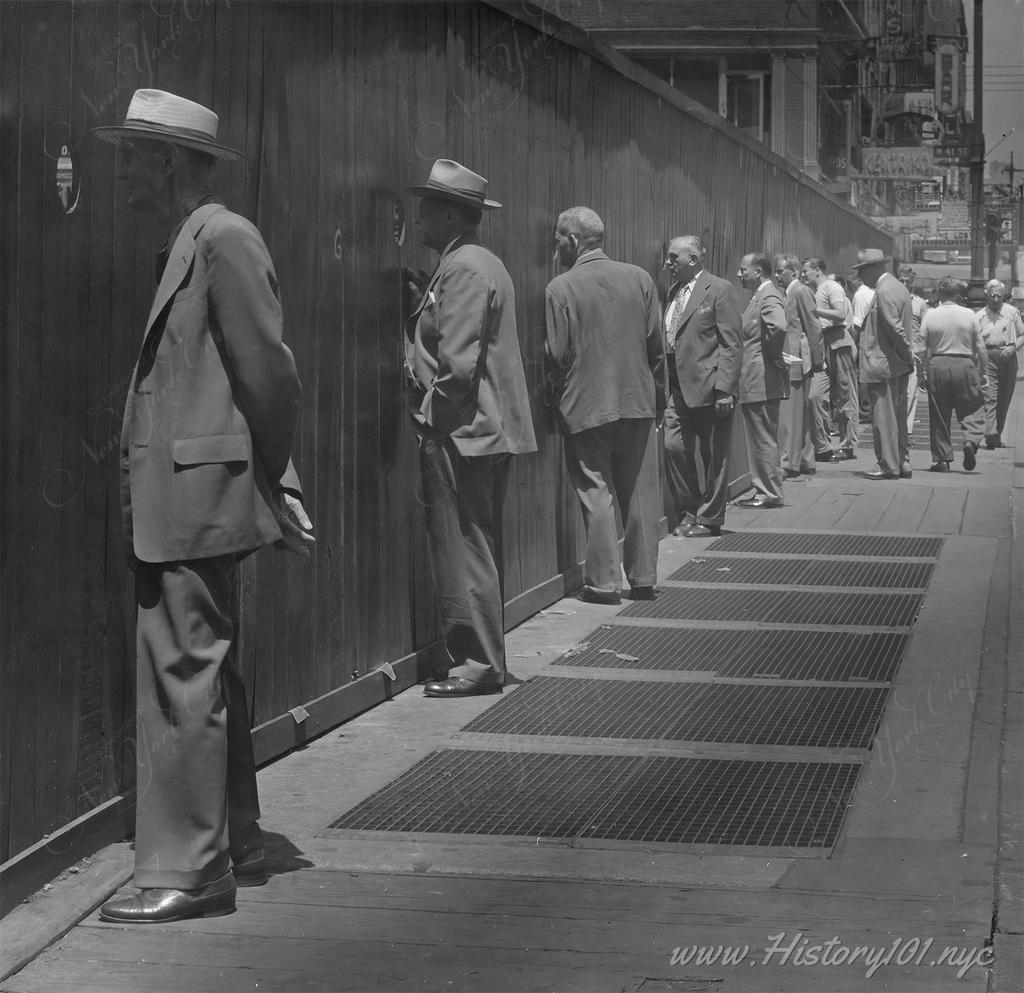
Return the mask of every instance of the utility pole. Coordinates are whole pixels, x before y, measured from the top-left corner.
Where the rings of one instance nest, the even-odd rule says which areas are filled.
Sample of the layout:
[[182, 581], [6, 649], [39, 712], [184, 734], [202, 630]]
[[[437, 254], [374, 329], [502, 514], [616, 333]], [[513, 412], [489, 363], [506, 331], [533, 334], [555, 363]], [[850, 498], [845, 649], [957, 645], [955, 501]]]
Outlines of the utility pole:
[[1024, 232], [1021, 227], [1020, 220], [1020, 201], [1015, 202], [1014, 176], [1023, 170], [1014, 168], [1013, 151], [1011, 149], [1009, 166], [1002, 169], [1009, 174], [1010, 207], [1011, 227], [1010, 272], [1011, 287], [1019, 286], [1017, 262], [1018, 248], [1024, 239]]
[[973, 103], [973, 152], [970, 165], [971, 193], [971, 272], [967, 297], [969, 306], [980, 307], [985, 306], [984, 281], [984, 173], [985, 143], [983, 125], [983, 0], [974, 0], [973, 20], [974, 68]]

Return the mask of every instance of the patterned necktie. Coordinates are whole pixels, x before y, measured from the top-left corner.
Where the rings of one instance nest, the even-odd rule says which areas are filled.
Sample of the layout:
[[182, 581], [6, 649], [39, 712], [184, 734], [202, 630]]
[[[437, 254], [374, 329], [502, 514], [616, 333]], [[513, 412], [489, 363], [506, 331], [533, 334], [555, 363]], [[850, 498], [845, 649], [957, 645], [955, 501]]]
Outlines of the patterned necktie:
[[682, 322], [682, 316], [689, 299], [691, 288], [690, 284], [686, 284], [676, 297], [675, 306], [666, 336], [669, 349], [674, 348], [677, 335]]

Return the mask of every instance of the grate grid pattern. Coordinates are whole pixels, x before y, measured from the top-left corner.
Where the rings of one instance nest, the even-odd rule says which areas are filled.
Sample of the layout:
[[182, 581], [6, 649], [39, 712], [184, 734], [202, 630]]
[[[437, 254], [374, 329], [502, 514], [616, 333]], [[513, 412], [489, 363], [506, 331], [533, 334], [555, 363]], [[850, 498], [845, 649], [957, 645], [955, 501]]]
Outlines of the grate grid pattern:
[[573, 679], [539, 676], [470, 722], [463, 730], [478, 733], [686, 741], [869, 749], [889, 694], [885, 687], [845, 687], [700, 683], [632, 682], [587, 678]]
[[331, 829], [524, 836], [528, 837], [612, 839], [625, 841], [803, 848], [832, 848], [861, 769], [860, 763], [812, 763], [688, 758], [504, 752], [443, 749], [432, 753], [384, 788], [330, 824]]
[[663, 588], [656, 601], [635, 601], [620, 613], [623, 618], [637, 617], [697, 620], [727, 620], [752, 622], [849, 626], [908, 627], [912, 625], [924, 600], [920, 594], [843, 593], [765, 590]]
[[816, 533], [779, 533], [738, 531], [723, 536], [710, 544], [707, 549], [708, 553], [720, 552], [783, 553], [797, 555], [853, 555], [883, 558], [937, 558], [943, 543], [942, 537]]
[[717, 676], [884, 682], [891, 681], [907, 643], [907, 635], [893, 632], [814, 631], [643, 627], [625, 625], [603, 626], [552, 664], [556, 666], [714, 672]]
[[897, 561], [865, 562], [824, 561], [813, 559], [743, 559], [720, 556], [694, 558], [668, 577], [670, 581], [682, 582], [767, 584], [777, 586], [803, 586], [926, 589], [934, 568], [933, 563]]

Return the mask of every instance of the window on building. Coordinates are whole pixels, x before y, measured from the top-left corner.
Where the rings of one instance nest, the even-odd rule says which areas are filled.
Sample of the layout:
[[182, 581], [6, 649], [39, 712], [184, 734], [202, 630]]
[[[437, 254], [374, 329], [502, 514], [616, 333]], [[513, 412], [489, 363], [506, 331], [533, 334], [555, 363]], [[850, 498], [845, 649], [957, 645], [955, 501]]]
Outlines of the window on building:
[[764, 140], [765, 124], [765, 76], [764, 72], [748, 73], [727, 72], [722, 77], [720, 83], [720, 114], [732, 123], [760, 141]]

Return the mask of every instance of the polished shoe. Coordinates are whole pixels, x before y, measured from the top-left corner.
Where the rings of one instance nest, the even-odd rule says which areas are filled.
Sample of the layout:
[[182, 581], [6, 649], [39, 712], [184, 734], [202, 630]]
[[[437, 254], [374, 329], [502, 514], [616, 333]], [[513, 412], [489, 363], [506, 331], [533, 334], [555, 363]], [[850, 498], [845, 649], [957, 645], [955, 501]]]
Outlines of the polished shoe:
[[719, 537], [721, 533], [721, 527], [717, 525], [710, 525], [694, 524], [682, 532], [683, 536], [688, 538], [707, 537]]
[[815, 475], [817, 471], [816, 467], [801, 467], [799, 473], [803, 475]]
[[855, 460], [857, 457], [853, 448], [841, 448], [836, 458], [840, 461], [849, 460]]
[[754, 497], [737, 501], [735, 505], [750, 509], [769, 509], [782, 506], [782, 502], [777, 500], [768, 499], [761, 496]]
[[603, 605], [617, 605], [621, 603], [621, 594], [618, 592], [612, 592], [599, 590], [585, 584], [576, 594], [576, 598], [582, 602], [587, 603]]
[[696, 523], [696, 517], [688, 512], [683, 514], [677, 526], [673, 528], [671, 532], [673, 536], [679, 536], [684, 529]]
[[633, 600], [654, 601], [657, 597], [657, 593], [654, 586], [648, 585], [640, 585], [631, 587], [630, 598]]
[[985, 439], [985, 447], [990, 450], [994, 450], [1005, 446], [1004, 445], [999, 436], [987, 436]]
[[252, 887], [264, 885], [269, 881], [269, 874], [264, 849], [260, 847], [248, 853], [239, 861], [233, 861], [232, 870], [237, 887]]
[[800, 471], [789, 468], [784, 468], [783, 471], [784, 478], [789, 479], [795, 479], [802, 475]]
[[973, 442], [967, 441], [963, 447], [963, 467], [965, 471], [973, 471], [976, 466], [976, 453], [977, 447]]
[[445, 679], [426, 682], [424, 688], [424, 696], [437, 698], [450, 697], [458, 697], [493, 694], [503, 692], [502, 684], [492, 680], [475, 681], [456, 676], [450, 676]]
[[232, 913], [235, 909], [236, 882], [229, 871], [204, 887], [193, 890], [183, 890], [167, 888], [145, 888], [137, 895], [116, 898], [105, 903], [100, 910], [100, 920], [119, 923], [160, 923], [207, 916], [220, 916]]
[[947, 461], [937, 461], [930, 466], [928, 470], [930, 472], [937, 473], [950, 471], [949, 464]]
[[900, 478], [904, 478], [907, 479], [912, 478], [912, 468], [908, 465], [904, 465], [900, 471]]
[[835, 453], [830, 450], [828, 452], [815, 453], [815, 462], [834, 464], [839, 462], [840, 460]]
[[865, 471], [859, 474], [864, 478], [874, 480], [895, 480], [900, 478], [900, 473], [887, 473], [879, 469], [869, 471]]

